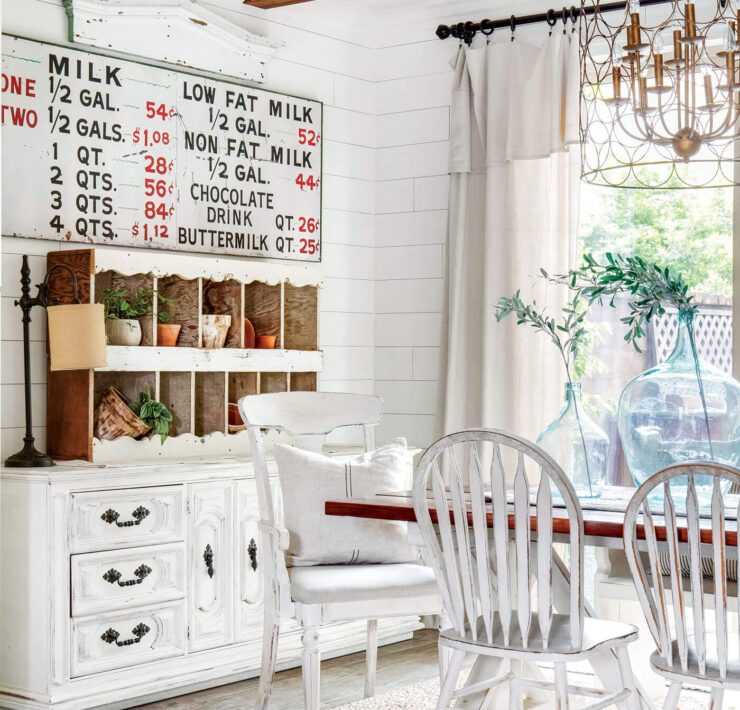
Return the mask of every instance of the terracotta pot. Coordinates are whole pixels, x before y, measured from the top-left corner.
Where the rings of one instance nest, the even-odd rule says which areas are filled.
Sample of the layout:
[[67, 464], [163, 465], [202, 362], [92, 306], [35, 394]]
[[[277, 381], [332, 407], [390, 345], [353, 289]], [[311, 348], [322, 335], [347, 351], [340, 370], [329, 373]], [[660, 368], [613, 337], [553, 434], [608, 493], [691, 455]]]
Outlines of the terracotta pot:
[[203, 327], [202, 348], [216, 349], [223, 348], [231, 323], [231, 315], [212, 315], [203, 315]]
[[106, 319], [106, 332], [107, 340], [109, 345], [124, 346], [136, 346], [140, 345], [142, 338], [142, 333], [140, 321], [133, 319]]
[[256, 349], [273, 349], [276, 347], [277, 335], [257, 335], [255, 338]]
[[137, 438], [145, 434], [150, 430], [150, 426], [141, 420], [130, 408], [127, 399], [115, 387], [108, 387], [95, 413], [95, 436], [101, 440], [113, 440], [123, 436], [129, 436]]
[[157, 341], [159, 346], [164, 346], [168, 347], [175, 346], [181, 329], [181, 324], [158, 324], [157, 329]]
[[245, 318], [244, 321], [244, 349], [255, 349], [255, 333], [254, 328], [250, 320]]
[[237, 403], [229, 403], [228, 408], [228, 425], [229, 433], [236, 433], [246, 429], [246, 426], [242, 418]]

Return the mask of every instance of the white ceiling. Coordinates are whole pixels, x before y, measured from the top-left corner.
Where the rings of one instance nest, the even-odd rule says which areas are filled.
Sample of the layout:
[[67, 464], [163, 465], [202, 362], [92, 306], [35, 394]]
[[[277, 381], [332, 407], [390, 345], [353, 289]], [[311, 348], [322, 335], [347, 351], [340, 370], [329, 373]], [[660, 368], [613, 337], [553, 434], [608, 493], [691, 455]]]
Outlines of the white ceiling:
[[302, 26], [313, 31], [324, 31], [352, 38], [362, 35], [368, 38], [370, 46], [376, 46], [386, 36], [394, 42], [405, 37], [410, 41], [416, 41], [427, 34], [432, 39], [437, 25], [464, 20], [500, 19], [513, 13], [521, 15], [533, 12], [543, 12], [552, 6], [559, 6], [554, 0], [522, 0], [312, 0], [314, 1], [266, 11], [253, 10], [249, 13], [265, 13], [264, 18]]

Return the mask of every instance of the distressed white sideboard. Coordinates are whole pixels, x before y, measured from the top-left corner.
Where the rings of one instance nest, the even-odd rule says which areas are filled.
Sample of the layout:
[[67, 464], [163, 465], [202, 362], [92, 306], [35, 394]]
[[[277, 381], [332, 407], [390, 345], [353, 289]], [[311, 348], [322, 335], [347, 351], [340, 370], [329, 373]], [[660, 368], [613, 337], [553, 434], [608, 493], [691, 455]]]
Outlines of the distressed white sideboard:
[[[15, 709], [79, 710], [101, 706], [124, 707], [258, 675], [261, 655], [262, 583], [257, 499], [252, 467], [248, 460], [228, 460], [132, 465], [64, 465], [38, 470], [4, 469], [0, 472], [0, 707]], [[322, 626], [321, 649], [329, 657], [365, 648], [365, 622]], [[286, 625], [281, 637], [279, 662], [282, 668], [300, 664], [300, 634], [296, 626]], [[407, 638], [421, 625], [416, 617], [379, 622], [381, 642], [388, 643]], [[251, 698], [245, 695], [244, 708], [250, 707]]]

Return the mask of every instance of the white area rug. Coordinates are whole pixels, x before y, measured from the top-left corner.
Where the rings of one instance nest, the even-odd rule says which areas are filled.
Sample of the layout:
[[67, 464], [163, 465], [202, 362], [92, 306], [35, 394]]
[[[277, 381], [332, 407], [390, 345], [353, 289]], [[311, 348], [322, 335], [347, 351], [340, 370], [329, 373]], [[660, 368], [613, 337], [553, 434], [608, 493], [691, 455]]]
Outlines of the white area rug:
[[[341, 710], [435, 710], [439, 689], [439, 683], [437, 677], [428, 680], [399, 688], [389, 693], [364, 700], [341, 706]], [[709, 706], [709, 697], [707, 693], [683, 691], [678, 710], [706, 710]], [[580, 699], [573, 699], [570, 707], [577, 708], [581, 706]], [[726, 703], [725, 707], [738, 707], [733, 703]]]

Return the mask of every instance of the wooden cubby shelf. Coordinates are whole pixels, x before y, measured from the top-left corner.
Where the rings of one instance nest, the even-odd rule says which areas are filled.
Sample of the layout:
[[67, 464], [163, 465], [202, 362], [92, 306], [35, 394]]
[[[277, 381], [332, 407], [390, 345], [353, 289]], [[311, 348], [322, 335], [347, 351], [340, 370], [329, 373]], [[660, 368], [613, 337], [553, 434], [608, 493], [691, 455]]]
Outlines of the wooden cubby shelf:
[[[112, 248], [97, 249], [53, 252], [48, 255], [48, 266], [63, 262], [75, 270], [85, 298], [101, 303], [105, 288], [122, 287], [132, 295], [141, 287], [153, 289], [169, 299], [170, 323], [182, 325], [176, 347], [164, 347], [157, 345], [157, 302], [151, 314], [141, 318], [143, 342], [140, 346], [107, 346], [108, 366], [90, 372], [50, 373], [49, 401], [68, 401], [87, 414], [77, 417], [48, 416], [49, 452], [57, 459], [83, 459], [106, 463], [140, 459], [249, 453], [246, 433], [229, 426], [229, 404], [248, 394], [290, 391], [315, 391], [324, 360], [318, 341], [320, 275], [315, 265], [281, 264], [242, 259], [185, 256], [160, 252], [127, 252]], [[94, 439], [95, 410], [108, 387], [113, 386], [131, 401], [148, 385], [173, 414], [169, 437], [163, 446], [156, 435], [137, 440], [125, 437], [110, 442]], [[231, 323], [223, 349], [202, 348], [203, 315], [231, 315]], [[245, 348], [245, 317], [252, 323], [256, 335], [276, 336], [276, 349]]]

